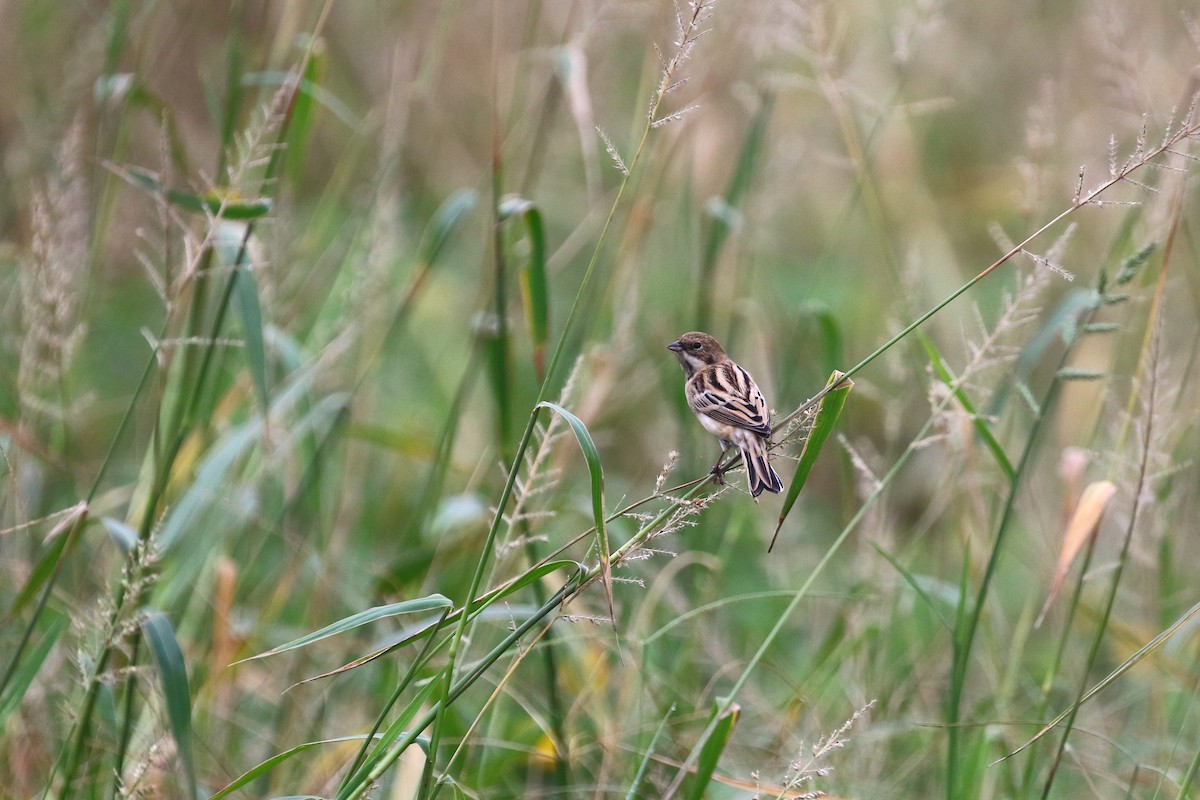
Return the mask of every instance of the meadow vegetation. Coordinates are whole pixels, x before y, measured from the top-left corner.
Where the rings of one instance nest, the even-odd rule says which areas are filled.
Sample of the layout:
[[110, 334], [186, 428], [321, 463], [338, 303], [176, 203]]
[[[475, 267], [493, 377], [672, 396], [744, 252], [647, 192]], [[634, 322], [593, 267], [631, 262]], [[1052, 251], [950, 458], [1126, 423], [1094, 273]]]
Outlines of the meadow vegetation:
[[[329, 0], [18, 3], [0, 6], [0, 796], [60, 798], [256, 797], [407, 798], [1197, 797], [1200, 762], [1200, 466], [1198, 205], [1200, 16], [1173, 3], [888, 0], [335, 3]], [[707, 477], [717, 445], [688, 412], [670, 341], [691, 329], [711, 331], [755, 376], [775, 411], [774, 464], [795, 495], [749, 498], [739, 469], [722, 488]]]

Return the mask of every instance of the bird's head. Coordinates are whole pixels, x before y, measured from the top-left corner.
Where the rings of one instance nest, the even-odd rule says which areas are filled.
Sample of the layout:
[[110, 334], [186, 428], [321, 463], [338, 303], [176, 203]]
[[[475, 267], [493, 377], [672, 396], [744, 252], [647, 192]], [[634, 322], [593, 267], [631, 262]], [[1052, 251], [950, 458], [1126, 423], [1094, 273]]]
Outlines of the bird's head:
[[727, 355], [719, 343], [709, 334], [701, 332], [689, 332], [682, 335], [678, 339], [667, 346], [670, 350], [674, 351], [685, 373], [689, 377], [699, 370], [727, 359]]

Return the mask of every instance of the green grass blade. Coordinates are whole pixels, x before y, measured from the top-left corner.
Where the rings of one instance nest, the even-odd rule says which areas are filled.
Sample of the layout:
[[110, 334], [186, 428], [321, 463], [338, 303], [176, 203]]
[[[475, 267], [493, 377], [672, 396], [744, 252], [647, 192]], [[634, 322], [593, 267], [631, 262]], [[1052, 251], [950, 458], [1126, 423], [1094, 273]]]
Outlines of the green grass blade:
[[68, 515], [55, 526], [46, 537], [54, 543], [37, 563], [14, 600], [8, 613], [10, 617], [20, 612], [36, 595], [56, 571], [67, 545], [74, 537], [74, 526], [85, 524], [88, 518], [88, 509], [86, 503], [81, 503], [69, 511]]
[[513, 396], [510, 383], [508, 326], [500, 323], [502, 318], [500, 314], [488, 312], [476, 331], [481, 339], [484, 366], [491, 392], [492, 403], [495, 410], [495, 425], [496, 445], [507, 461], [509, 451]]
[[257, 283], [247, 258], [246, 242], [248, 235], [245, 225], [220, 223], [215, 238], [215, 246], [222, 264], [235, 270], [232, 275], [234, 300], [241, 323], [246, 360], [259, 401], [261, 409], [265, 412], [269, 405], [262, 314]]
[[215, 188], [202, 194], [169, 188], [160, 183], [156, 176], [147, 170], [133, 166], [122, 166], [110, 164], [109, 169], [124, 180], [132, 185], [164, 198], [172, 205], [195, 213], [217, 215], [226, 220], [251, 220], [263, 217], [272, 212], [273, 204], [270, 198], [245, 199], [229, 191]]
[[[825, 370], [832, 372], [838, 364], [843, 363], [843, 338], [837, 314], [827, 303], [819, 300], [808, 300], [799, 308], [799, 317], [803, 324], [802, 331], [808, 331], [810, 327], [815, 329], [816, 340], [819, 344], [820, 366]], [[812, 336], [811, 332], [805, 335]]]
[[[517, 579], [487, 593], [471, 604], [471, 610], [468, 616], [473, 617], [485, 614], [491, 605], [521, 589], [540, 581], [543, 577], [561, 569], [568, 568], [576, 570], [582, 569], [582, 565], [577, 562], [566, 560], [558, 560], [541, 565], [524, 573]], [[434, 620], [420, 624], [399, 640], [364, 656], [355, 659], [331, 671], [306, 678], [298, 683], [304, 684], [330, 677], [355, 669], [401, 647], [408, 645], [438, 630], [447, 623], [457, 622], [462, 614], [460, 609], [446, 616], [445, 620]], [[511, 610], [504, 610], [506, 615], [510, 614]]]
[[875, 542], [870, 542], [871, 546], [896, 570], [924, 603], [937, 617], [948, 632], [953, 633], [953, 625], [946, 618], [932, 596], [928, 593], [918, 577], [900, 563], [896, 557]]
[[22, 587], [14, 599], [8, 613], [9, 618], [14, 616], [22, 611], [51, 577], [54, 573], [68, 541], [68, 537], [60, 536], [55, 538], [51, 546], [35, 565]]
[[[295, 105], [292, 112], [290, 128], [294, 129], [299, 125], [307, 134], [307, 121], [304, 116], [305, 110], [300, 107], [305, 103], [314, 109], [317, 104], [331, 113], [352, 130], [356, 130], [364, 126], [364, 121], [356, 114], [352, 108], [332, 92], [316, 82], [320, 77], [311, 66], [296, 86]], [[278, 89], [293, 81], [294, 77], [291, 73], [279, 70], [265, 71], [248, 73], [242, 77], [242, 87], [270, 87]], [[288, 153], [289, 161], [300, 162], [294, 149], [295, 141], [289, 136]], [[323, 64], [323, 57], [318, 53], [314, 53], [314, 57], [310, 59], [310, 64], [319, 62]]]
[[266, 362], [261, 309], [257, 282], [248, 265], [239, 265], [235, 277], [235, 292], [238, 310], [242, 325], [246, 359], [257, 393], [261, 409], [265, 412], [269, 405], [269, 398], [266, 369]]
[[844, 373], [835, 370], [825, 386], [836, 386], [822, 397], [815, 414], [813, 426], [804, 444], [794, 477], [788, 489], [768, 551], [771, 552], [780, 531], [815, 463], [825, 442], [835, 426], [844, 406], [849, 393], [853, 386], [853, 381], [844, 378]]
[[[396, 703], [413, 682], [417, 679], [435, 651], [435, 635], [430, 635], [418, 654], [413, 659], [394, 689], [391, 696], [380, 711], [370, 733], [370, 740], [364, 741], [346, 772], [347, 777], [354, 774], [362, 766], [370, 751], [370, 745], [379, 731], [383, 727]], [[434, 631], [439, 630], [446, 620], [449, 612], [443, 612], [435, 623]]]
[[604, 585], [612, 624], [616, 624], [613, 601], [609, 543], [605, 521], [604, 500], [603, 471], [598, 451], [586, 426], [578, 417], [557, 404], [544, 400], [537, 407], [550, 409], [561, 416], [570, 425], [583, 453], [590, 473], [592, 509], [600, 561], [602, 581]]
[[1193, 797], [1192, 789], [1197, 773], [1200, 772], [1200, 749], [1197, 749], [1193, 754], [1192, 758], [1178, 782], [1178, 790], [1175, 796], [1178, 800]]
[[148, 644], [160, 677], [169, 722], [184, 770], [188, 796], [194, 800], [198, 797], [192, 750], [191, 701], [184, 657], [173, 629], [167, 617], [159, 612], [153, 611], [144, 615], [140, 621], [140, 628]]
[[108, 517], [102, 517], [101, 523], [109, 533], [110, 537], [123, 554], [127, 554], [137, 546], [139, 538], [137, 530], [123, 521]]
[[639, 764], [637, 771], [632, 779], [630, 787], [626, 795], [626, 800], [636, 800], [638, 791], [652, 760], [656, 746], [666, 729], [667, 724], [676, 710], [673, 704], [659, 722], [658, 726]]
[[214, 173], [221, 180], [225, 179], [229, 159], [234, 151], [237, 122], [241, 106], [242, 90], [240, 79], [244, 71], [244, 54], [243, 39], [247, 17], [247, 11], [245, 7], [234, 8], [230, 35], [227, 41], [225, 65], [225, 81], [223, 102], [218, 108], [218, 100], [214, 95], [210, 100], [214, 122], [220, 126], [220, 146], [218, 150], [218, 159]]
[[546, 276], [546, 248], [543, 218], [537, 206], [530, 201], [518, 198], [501, 203], [500, 215], [501, 221], [517, 216], [522, 219], [529, 244], [528, 261], [520, 273], [519, 281], [526, 320], [532, 343], [534, 367], [539, 380], [543, 380], [545, 376], [545, 359], [549, 327], [549, 307], [548, 284]]
[[420, 259], [423, 264], [431, 265], [437, 261], [451, 235], [475, 206], [476, 196], [474, 190], [462, 189], [457, 191], [441, 204], [430, 221], [423, 235], [419, 248]]
[[703, 743], [696, 765], [696, 772], [685, 795], [686, 800], [703, 800], [707, 789], [721, 757], [728, 743], [740, 715], [740, 707], [736, 703], [729, 705], [723, 712], [719, 704], [712, 713], [721, 715], [711, 733]]
[[[251, 783], [261, 777], [271, 772], [274, 768], [296, 756], [318, 747], [352, 741], [358, 741], [368, 738], [360, 735], [339, 737], [303, 743], [280, 753], [274, 755], [255, 766], [212, 795], [208, 800], [220, 800], [235, 791]], [[311, 797], [308, 795], [300, 795], [300, 797]]]
[[4, 730], [6, 721], [19, 707], [29, 687], [67, 625], [67, 618], [55, 616], [51, 619], [48, 629], [36, 646], [29, 653], [27, 658], [19, 664], [0, 697], [0, 731]]
[[378, 777], [377, 773], [388, 760], [389, 750], [396, 749], [397, 755], [415, 742], [428, 752], [428, 741], [418, 735], [425, 726], [412, 724], [417, 715], [430, 701], [439, 686], [438, 680], [429, 680], [423, 685], [397, 717], [379, 737], [376, 746], [356, 771], [345, 780], [337, 795], [338, 800], [346, 800], [358, 796], [370, 781]]
[[939, 352], [928, 337], [918, 337], [925, 349], [931, 365], [935, 373], [945, 386], [949, 388], [955, 398], [970, 417], [976, 431], [1009, 481], [1014, 477], [1014, 469], [1010, 460], [988, 425], [984, 416], [980, 415], [961, 383], [952, 373]]
[[[186, 144], [181, 137], [173, 108], [139, 81], [137, 74], [126, 72], [117, 72], [107, 68], [93, 85], [93, 99], [101, 106], [121, 106], [142, 111], [161, 128], [172, 167], [177, 174], [188, 175], [194, 174], [187, 155]], [[129, 32], [121, 25], [123, 35]]]
[[421, 613], [449, 608], [452, 604], [449, 599], [439, 594], [434, 594], [422, 598], [378, 606], [353, 614], [316, 631], [262, 653], [250, 657], [235, 663], [243, 663], [294, 650], [379, 620], [406, 614]]
[[107, 27], [108, 35], [105, 50], [103, 77], [108, 77], [115, 70], [126, 47], [129, 33], [130, 0], [118, 0], [111, 4], [111, 16]]
[[[289, 182], [299, 184], [303, 178], [306, 151], [313, 125], [315, 105], [314, 88], [319, 88], [320, 79], [327, 61], [327, 51], [323, 48], [314, 48], [304, 66], [304, 72], [299, 78], [288, 113], [289, 121], [286, 137], [286, 157], [284, 165]], [[290, 80], [292, 76], [286, 76], [285, 81]]]
[[1200, 614], [1200, 603], [1197, 603], [1165, 629], [1144, 645], [1081, 696], [1077, 702], [1073, 703], [1044, 726], [1032, 737], [1019, 747], [997, 760], [993, 764], [1009, 759], [1025, 750], [1055, 728], [1076, 710], [1094, 697], [1131, 669], [1179, 631]]
[[170, 512], [156, 537], [156, 544], [159, 552], [166, 553], [183, 540], [185, 534], [200, 517], [204, 509], [216, 498], [223, 497], [229, 482], [228, 474], [232, 472], [235, 464], [249, 452], [259, 440], [263, 425], [262, 417], [257, 417], [229, 431], [212, 446], [201, 463], [194, 479]]

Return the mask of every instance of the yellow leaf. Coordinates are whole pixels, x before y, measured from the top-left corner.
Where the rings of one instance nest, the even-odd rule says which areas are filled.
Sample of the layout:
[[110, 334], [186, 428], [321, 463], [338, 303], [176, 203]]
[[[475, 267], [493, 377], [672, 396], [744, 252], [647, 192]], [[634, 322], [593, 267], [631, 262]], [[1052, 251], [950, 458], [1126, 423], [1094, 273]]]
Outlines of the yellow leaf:
[[1116, 492], [1116, 486], [1111, 482], [1106, 480], [1089, 484], [1083, 493], [1068, 523], [1049, 594], [1035, 626], [1039, 626], [1061, 586], [1071, 565], [1085, 543], [1095, 535], [1106, 507]]

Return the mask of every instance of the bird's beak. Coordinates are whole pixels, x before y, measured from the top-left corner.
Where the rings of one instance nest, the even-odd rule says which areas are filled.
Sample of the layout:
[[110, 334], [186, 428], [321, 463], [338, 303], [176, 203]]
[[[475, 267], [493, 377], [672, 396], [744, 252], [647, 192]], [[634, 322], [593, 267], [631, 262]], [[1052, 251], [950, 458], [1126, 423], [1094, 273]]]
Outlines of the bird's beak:
[[680, 352], [684, 349], [680, 342], [677, 340], [667, 345], [668, 350], [669, 349], [676, 352]]

